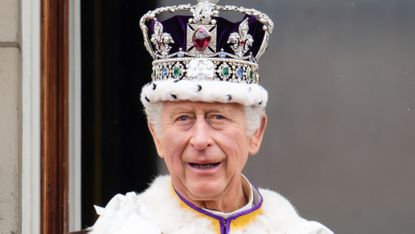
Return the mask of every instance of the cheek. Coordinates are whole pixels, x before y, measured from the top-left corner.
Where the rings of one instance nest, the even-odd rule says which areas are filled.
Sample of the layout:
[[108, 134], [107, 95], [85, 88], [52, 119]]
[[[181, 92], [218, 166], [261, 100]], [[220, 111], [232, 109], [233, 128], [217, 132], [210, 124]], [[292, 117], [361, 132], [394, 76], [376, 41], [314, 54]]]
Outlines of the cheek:
[[227, 157], [236, 158], [232, 160], [239, 158], [238, 161], [242, 161], [241, 158], [246, 158], [249, 152], [249, 140], [245, 133], [244, 132], [236, 131], [230, 131], [225, 134], [219, 134], [215, 137], [217, 143], [222, 150], [227, 156]]
[[186, 134], [177, 134], [177, 132], [172, 131], [174, 132], [167, 132], [164, 136], [163, 143], [164, 141], [163, 148], [164, 146], [165, 157], [166, 163], [170, 164], [174, 164], [181, 161], [181, 156], [187, 144], [187, 139], [185, 135]]

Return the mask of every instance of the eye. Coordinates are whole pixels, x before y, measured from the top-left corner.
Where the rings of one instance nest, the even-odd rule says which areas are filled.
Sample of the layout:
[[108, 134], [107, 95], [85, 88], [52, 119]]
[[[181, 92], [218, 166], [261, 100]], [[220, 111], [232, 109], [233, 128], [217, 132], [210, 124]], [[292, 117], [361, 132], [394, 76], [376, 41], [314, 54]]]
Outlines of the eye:
[[180, 122], [184, 122], [189, 120], [192, 118], [190, 116], [186, 115], [181, 115], [177, 117], [176, 120], [176, 121]]
[[212, 120], [215, 121], [222, 121], [227, 119], [224, 115], [216, 113], [212, 114], [208, 117]]
[[218, 120], [222, 120], [226, 119], [225, 116], [218, 114], [214, 114], [212, 117], [213, 119]]

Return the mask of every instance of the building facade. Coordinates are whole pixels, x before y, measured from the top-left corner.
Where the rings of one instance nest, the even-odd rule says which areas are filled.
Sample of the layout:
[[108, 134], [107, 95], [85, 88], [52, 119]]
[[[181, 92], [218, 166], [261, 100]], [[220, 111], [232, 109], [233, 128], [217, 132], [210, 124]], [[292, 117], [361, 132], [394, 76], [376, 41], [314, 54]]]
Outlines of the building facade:
[[20, 147], [20, 127], [21, 117], [20, 112], [21, 108], [20, 101], [20, 89], [21, 53], [19, 15], [19, 1], [11, 0], [2, 0], [0, 3], [0, 113], [0, 176], [0, 233], [19, 233], [20, 228], [20, 210], [21, 206], [20, 199], [20, 184], [21, 174], [19, 145]]

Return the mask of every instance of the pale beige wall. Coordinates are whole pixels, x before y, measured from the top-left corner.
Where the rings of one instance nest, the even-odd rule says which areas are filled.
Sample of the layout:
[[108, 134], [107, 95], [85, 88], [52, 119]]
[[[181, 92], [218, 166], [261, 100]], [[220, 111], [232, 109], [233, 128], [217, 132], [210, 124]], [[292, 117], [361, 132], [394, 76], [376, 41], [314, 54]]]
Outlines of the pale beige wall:
[[19, 233], [19, 205], [20, 201], [19, 188], [20, 175], [19, 164], [19, 67], [19, 22], [18, 17], [19, 1], [15, 0], [0, 0], [0, 233]]

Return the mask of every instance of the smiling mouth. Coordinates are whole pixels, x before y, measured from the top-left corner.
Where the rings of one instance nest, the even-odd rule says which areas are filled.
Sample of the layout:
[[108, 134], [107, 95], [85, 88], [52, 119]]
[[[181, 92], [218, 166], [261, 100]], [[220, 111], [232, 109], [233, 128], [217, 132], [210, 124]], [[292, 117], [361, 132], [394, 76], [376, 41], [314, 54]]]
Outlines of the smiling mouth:
[[192, 168], [199, 169], [210, 169], [218, 167], [220, 164], [220, 162], [216, 163], [202, 164], [193, 163], [189, 163], [189, 164]]

